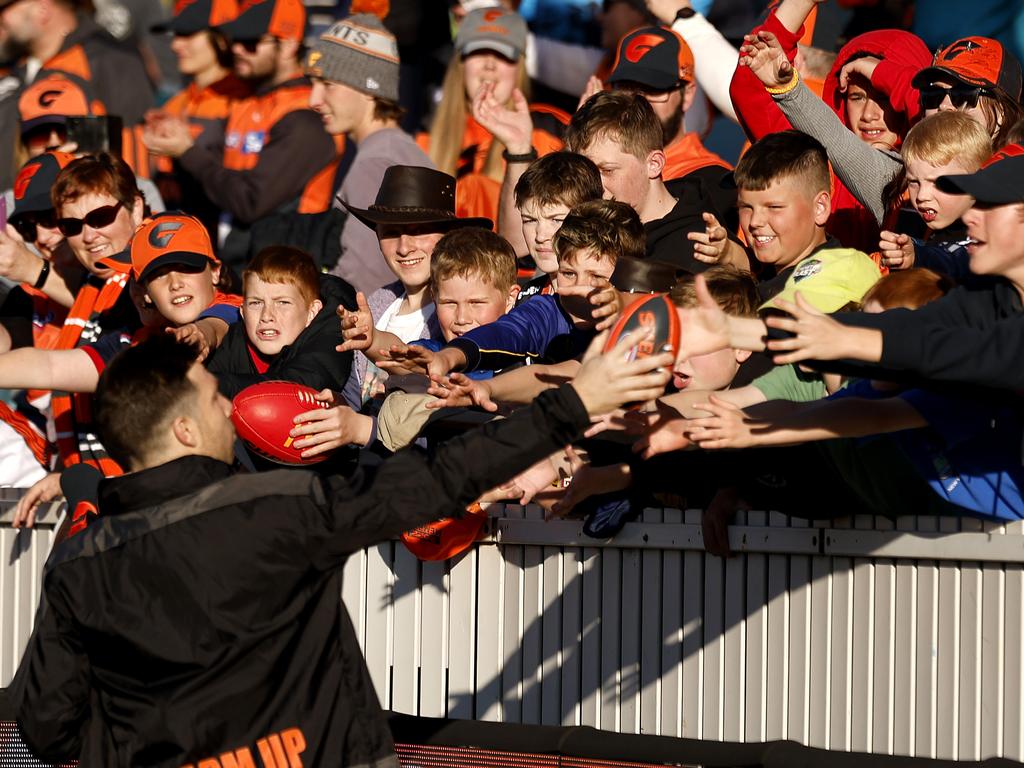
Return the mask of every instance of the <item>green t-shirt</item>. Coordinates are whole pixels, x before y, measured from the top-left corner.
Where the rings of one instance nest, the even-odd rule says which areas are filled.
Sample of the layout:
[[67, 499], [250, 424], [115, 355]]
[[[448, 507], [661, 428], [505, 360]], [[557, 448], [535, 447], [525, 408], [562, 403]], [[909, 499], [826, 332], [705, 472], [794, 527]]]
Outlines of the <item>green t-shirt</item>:
[[751, 384], [760, 391], [768, 401], [779, 400], [795, 402], [810, 402], [822, 399], [828, 395], [825, 384], [820, 374], [804, 371], [794, 364], [778, 366], [754, 380]]

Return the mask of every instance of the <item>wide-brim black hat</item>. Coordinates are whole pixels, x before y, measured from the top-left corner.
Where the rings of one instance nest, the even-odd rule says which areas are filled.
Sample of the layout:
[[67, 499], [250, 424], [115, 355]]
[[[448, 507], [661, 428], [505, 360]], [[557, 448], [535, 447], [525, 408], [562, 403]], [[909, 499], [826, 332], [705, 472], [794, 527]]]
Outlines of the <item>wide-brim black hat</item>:
[[493, 223], [490, 219], [479, 217], [458, 218], [455, 211], [455, 179], [448, 174], [426, 167], [394, 165], [386, 169], [374, 203], [366, 209], [359, 208], [342, 201], [346, 209], [361, 222], [374, 229], [378, 225], [394, 225], [398, 224], [417, 225], [438, 224], [447, 229], [472, 226], [493, 229]]

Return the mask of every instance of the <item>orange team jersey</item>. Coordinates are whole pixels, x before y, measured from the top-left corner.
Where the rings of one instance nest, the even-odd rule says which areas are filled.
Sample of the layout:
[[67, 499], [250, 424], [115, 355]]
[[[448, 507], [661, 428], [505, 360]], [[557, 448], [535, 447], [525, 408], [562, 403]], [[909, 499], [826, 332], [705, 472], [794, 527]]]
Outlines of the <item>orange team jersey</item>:
[[[198, 87], [195, 83], [191, 83], [168, 100], [162, 108], [165, 113], [188, 120], [193, 138], [197, 138], [211, 124], [226, 122], [234, 103], [248, 97], [250, 93], [249, 86], [231, 73], [223, 78], [204, 88]], [[159, 172], [173, 173], [172, 159], [165, 157], [155, 157], [151, 159]]]
[[[456, 214], [460, 217], [485, 217], [496, 222], [501, 184], [501, 179], [492, 179], [482, 173], [492, 141], [492, 135], [472, 117], [468, 116], [462, 142], [462, 151], [459, 157], [455, 174], [456, 180]], [[560, 134], [571, 118], [563, 111], [547, 105], [535, 104], [530, 107], [535, 126], [532, 135], [532, 144], [541, 157], [564, 147]], [[417, 142], [424, 151], [429, 153], [430, 140], [428, 132], [417, 135]], [[538, 127], [538, 122], [546, 127]]]
[[[257, 165], [259, 153], [268, 139], [273, 126], [291, 112], [302, 109], [308, 109], [311, 87], [308, 82], [298, 81], [294, 84], [278, 86], [264, 94], [255, 95], [235, 103], [227, 120], [223, 161], [224, 167], [231, 170], [250, 170]], [[334, 158], [308, 182], [300, 197], [298, 213], [320, 213], [326, 211], [332, 204], [335, 177], [344, 149], [344, 136], [335, 136], [336, 153]]]
[[[91, 396], [83, 393], [53, 393], [51, 407], [56, 430], [58, 451], [64, 466], [86, 462], [98, 468], [107, 476], [121, 475], [123, 471], [119, 465], [108, 456], [96, 437], [88, 430], [91, 423]], [[94, 333], [95, 320], [104, 312], [114, 307], [127, 283], [127, 273], [116, 273], [99, 287], [89, 280], [80, 288], [73, 305], [61, 330], [54, 348], [65, 350], [77, 348], [88, 325]]]
[[731, 170], [731, 166], [717, 155], [704, 147], [696, 132], [688, 132], [665, 148], [666, 163], [661, 176], [666, 180], [680, 178], [694, 171], [704, 167], [716, 165]]

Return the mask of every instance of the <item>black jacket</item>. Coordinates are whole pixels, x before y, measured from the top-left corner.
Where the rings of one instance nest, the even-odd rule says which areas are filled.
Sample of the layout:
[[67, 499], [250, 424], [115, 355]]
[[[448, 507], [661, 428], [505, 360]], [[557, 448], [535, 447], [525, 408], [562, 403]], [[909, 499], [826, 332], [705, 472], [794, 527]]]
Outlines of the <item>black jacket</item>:
[[879, 366], [857, 362], [821, 363], [820, 367], [868, 377], [882, 378], [881, 368], [895, 373], [894, 378], [912, 380], [924, 378], [940, 382], [1024, 390], [1024, 312], [1019, 294], [1008, 281], [998, 279], [985, 286], [963, 286], [952, 289], [947, 295], [916, 310], [894, 309], [878, 314], [848, 313], [834, 316], [843, 325], [879, 329], [884, 337], [882, 357]]
[[711, 265], [693, 258], [693, 243], [686, 236], [692, 232], [704, 232], [706, 227], [702, 217], [703, 212], [711, 212], [731, 232], [735, 232], [734, 220], [735, 202], [732, 203], [732, 213], [723, 213], [721, 208], [728, 204], [722, 200], [730, 196], [735, 200], [735, 191], [723, 189], [715, 195], [710, 190], [719, 190], [719, 183], [710, 181], [708, 174], [718, 177], [729, 172], [717, 166], [696, 171], [666, 185], [669, 191], [678, 200], [672, 210], [663, 218], [644, 223], [646, 242], [646, 257], [674, 265], [680, 271], [695, 274], [705, 271]]
[[340, 390], [350, 373], [353, 353], [337, 353], [335, 347], [344, 341], [336, 311], [339, 305], [352, 309], [356, 309], [355, 292], [349, 284], [340, 278], [321, 274], [321, 299], [324, 306], [307, 329], [303, 331], [292, 345], [285, 347], [273, 361], [265, 374], [258, 373], [249, 352], [244, 322], [233, 324], [217, 349], [207, 362], [207, 369], [217, 377], [220, 390], [226, 397], [232, 398], [245, 387], [262, 381], [279, 380], [295, 382], [320, 390], [326, 388]]
[[260, 740], [277, 738], [301, 752], [301, 766], [394, 766], [393, 744], [349, 617], [340, 599], [343, 567], [348, 555], [429, 521], [458, 513], [478, 496], [579, 437], [590, 421], [571, 386], [542, 393], [530, 407], [447, 442], [429, 459], [416, 450], [405, 450], [374, 468], [364, 468], [348, 481], [296, 470], [233, 476], [228, 464], [195, 455], [104, 482], [100, 490], [101, 517], [82, 532], [61, 543], [50, 556], [43, 575], [43, 597], [26, 653], [9, 691], [25, 741], [42, 758], [56, 762], [78, 756], [83, 766], [182, 766], [234, 751], [237, 765], [259, 765]]

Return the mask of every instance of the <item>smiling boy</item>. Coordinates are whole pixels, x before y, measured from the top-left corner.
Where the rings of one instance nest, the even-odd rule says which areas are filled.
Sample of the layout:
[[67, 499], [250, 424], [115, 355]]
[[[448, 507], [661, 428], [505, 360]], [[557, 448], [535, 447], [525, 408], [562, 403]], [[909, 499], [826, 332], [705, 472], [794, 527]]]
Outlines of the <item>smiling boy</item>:
[[796, 131], [784, 131], [770, 134], [751, 146], [735, 168], [734, 177], [737, 188], [740, 225], [757, 261], [774, 271], [774, 276], [758, 285], [762, 302], [768, 301], [781, 290], [796, 264], [819, 249], [841, 247], [837, 240], [829, 240], [824, 227], [830, 213], [830, 180], [826, 150], [815, 139]]

